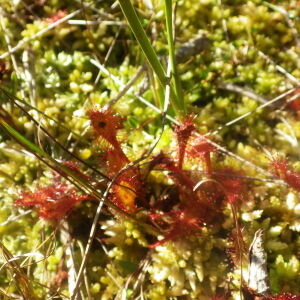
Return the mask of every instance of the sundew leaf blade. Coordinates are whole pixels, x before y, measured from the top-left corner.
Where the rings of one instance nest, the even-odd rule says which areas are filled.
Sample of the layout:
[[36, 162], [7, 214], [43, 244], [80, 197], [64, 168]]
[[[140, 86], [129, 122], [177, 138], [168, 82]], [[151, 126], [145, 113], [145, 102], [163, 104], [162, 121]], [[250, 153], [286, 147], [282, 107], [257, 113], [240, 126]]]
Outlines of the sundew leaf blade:
[[[105, 204], [118, 213], [136, 221], [142, 226], [147, 228], [157, 233], [157, 231], [151, 226], [141, 221], [136, 219], [135, 216], [121, 209], [106, 197], [104, 198], [102, 194], [86, 180], [82, 179], [69, 169], [61, 163], [56, 160], [33, 143], [28, 140], [3, 120], [0, 119], [0, 128], [14, 139], [23, 146], [32, 152], [40, 160], [55, 171], [59, 173], [63, 177], [80, 190], [92, 196], [98, 200], [101, 201], [105, 200]], [[47, 162], [48, 159], [51, 163]]]

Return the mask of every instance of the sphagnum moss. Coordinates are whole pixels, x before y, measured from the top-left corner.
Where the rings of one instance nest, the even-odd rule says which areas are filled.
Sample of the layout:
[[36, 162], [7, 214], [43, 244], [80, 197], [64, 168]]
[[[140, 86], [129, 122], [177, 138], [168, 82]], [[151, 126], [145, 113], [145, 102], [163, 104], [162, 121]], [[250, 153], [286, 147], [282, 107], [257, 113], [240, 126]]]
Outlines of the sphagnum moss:
[[[178, 209], [178, 196], [168, 170], [154, 169], [147, 175], [148, 160], [139, 170], [143, 176], [148, 176], [143, 198], [137, 200], [137, 221], [113, 214], [111, 210], [105, 210], [98, 225], [99, 229], [87, 263], [86, 287], [81, 288], [85, 299], [112, 299], [126, 289], [127, 298], [138, 299], [141, 286], [144, 298], [153, 299], [211, 299], [215, 294], [222, 300], [230, 290], [232, 299], [240, 299], [240, 263], [234, 260], [234, 238], [236, 233], [230, 204], [225, 204], [218, 220], [187, 236], [181, 235], [156, 247], [147, 258], [148, 246], [167, 236], [176, 217], [171, 215], [158, 220], [153, 215]], [[210, 48], [185, 59], [178, 67], [188, 111], [195, 115], [194, 124], [200, 133], [205, 134], [254, 109], [261, 104], [245, 95], [220, 88], [223, 83], [231, 83], [244, 89], [250, 89], [267, 101], [298, 85], [299, 77], [299, 51], [300, 12], [298, 1], [221, 1], [209, 0], [177, 1], [176, 24], [176, 47], [202, 34], [211, 40]], [[115, 81], [95, 68], [90, 62], [95, 54], [109, 71], [125, 84], [134, 75], [144, 59], [127, 26], [120, 27], [118, 21], [123, 21], [120, 9], [112, 5], [112, 1], [100, 1], [75, 17], [96, 23], [88, 26], [65, 23], [32, 40], [28, 44], [5, 59], [5, 70], [1, 71], [2, 85], [16, 95], [56, 120], [56, 123], [32, 111], [42, 126], [64, 145], [86, 162], [105, 171], [105, 165], [101, 145], [94, 143], [87, 112], [90, 108], [103, 106], [119, 94], [120, 88]], [[298, 162], [299, 113], [285, 102], [289, 99], [284, 98], [271, 106], [267, 107], [230, 126], [224, 128], [210, 138], [243, 158], [264, 169], [266, 173], [260, 173], [225, 153], [218, 151], [211, 156], [213, 169], [228, 167], [242, 171], [250, 191], [239, 205], [237, 215], [245, 244], [249, 246], [257, 229], [265, 229], [265, 247], [272, 293], [289, 292], [295, 294], [299, 293], [299, 193], [281, 182], [255, 180], [268, 178], [271, 167], [264, 151], [277, 152], [289, 158], [291, 170], [299, 171]], [[19, 264], [24, 263], [37, 298], [45, 299], [59, 292], [57, 299], [69, 298], [71, 278], [59, 281], [55, 274], [67, 270], [68, 263], [63, 263], [65, 246], [56, 233], [59, 227], [39, 219], [34, 208], [30, 213], [13, 205], [22, 189], [34, 190], [53, 184], [55, 174], [7, 136], [0, 135], [0, 201], [0, 239], [13, 256], [28, 254], [31, 259], [27, 263], [22, 256], [17, 260]], [[148, 106], [138, 101], [134, 95], [146, 89], [143, 95], [148, 101], [153, 102], [153, 87], [149, 88], [150, 79], [142, 79], [114, 105], [113, 110], [123, 117], [123, 128], [117, 137], [130, 161], [142, 156], [160, 132], [161, 124], [159, 116]], [[1, 49], [0, 56], [7, 50], [7, 40], [13, 46], [47, 27], [60, 10], [67, 14], [82, 8], [79, 3], [49, 1], [44, 4], [20, 2], [12, 3], [3, 0], [1, 15], [4, 19], [9, 40], [3, 31], [0, 36]], [[51, 141], [18, 109], [1, 94], [1, 116], [26, 137], [40, 145], [55, 158], [62, 161], [71, 159], [61, 148]], [[161, 1], [139, 1], [135, 3], [146, 31], [153, 39], [163, 65], [166, 64], [166, 38], [162, 29], [164, 25], [164, 7]], [[94, 202], [83, 202], [78, 205], [68, 219], [71, 236], [85, 245], [96, 206]], [[167, 123], [163, 136], [154, 152], [157, 155], [161, 149], [175, 159], [176, 145], [172, 125]], [[2, 267], [0, 284], [6, 300], [20, 292], [8, 268]], [[183, 165], [191, 179], [201, 179], [206, 167], [186, 160]], [[77, 270], [82, 259], [80, 248], [75, 241], [72, 246]], [[157, 236], [143, 226], [142, 222], [154, 224], [161, 233]], [[25, 50], [31, 51], [33, 55], [28, 67], [23, 55]], [[141, 270], [139, 264], [146, 256], [148, 267]], [[104, 190], [107, 183], [99, 181], [98, 190]], [[247, 273], [247, 259], [243, 259], [243, 273]], [[132, 281], [125, 285], [133, 273], [137, 285]], [[108, 24], [101, 23], [97, 18], [99, 14]], [[101, 176], [93, 174], [95, 183]], [[86, 167], [87, 176], [94, 173]], [[111, 46], [111, 54], [105, 58]], [[32, 97], [32, 89], [37, 96]]]

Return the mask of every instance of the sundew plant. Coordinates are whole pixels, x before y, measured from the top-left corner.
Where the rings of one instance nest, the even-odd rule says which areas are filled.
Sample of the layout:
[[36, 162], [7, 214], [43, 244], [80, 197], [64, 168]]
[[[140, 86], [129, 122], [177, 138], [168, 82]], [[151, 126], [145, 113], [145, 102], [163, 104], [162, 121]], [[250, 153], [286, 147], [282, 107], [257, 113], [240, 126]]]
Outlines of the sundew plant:
[[300, 136], [300, 2], [295, 0], [184, 0], [98, 0], [94, 1], [84, 0], [0, 0], [0, 274], [0, 299], [65, 299], [76, 300], [111, 299], [290, 300], [300, 300], [300, 148], [298, 140]]

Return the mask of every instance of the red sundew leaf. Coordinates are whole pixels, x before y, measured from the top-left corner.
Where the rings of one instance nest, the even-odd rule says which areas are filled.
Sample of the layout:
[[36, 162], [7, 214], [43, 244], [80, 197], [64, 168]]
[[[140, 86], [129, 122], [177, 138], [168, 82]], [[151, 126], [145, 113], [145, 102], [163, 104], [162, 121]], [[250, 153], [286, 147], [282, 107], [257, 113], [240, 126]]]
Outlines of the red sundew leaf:
[[240, 176], [243, 174], [229, 167], [225, 167], [225, 168], [218, 170], [218, 174], [214, 174], [214, 179], [220, 183], [223, 188], [228, 201], [232, 204], [236, 205], [238, 200], [242, 200], [245, 199], [246, 191], [246, 186], [244, 182]]
[[110, 110], [107, 109], [99, 110], [92, 109], [88, 111], [88, 113], [89, 117], [96, 136], [98, 138], [100, 137], [106, 140], [113, 148], [117, 150], [121, 153], [122, 151], [120, 144], [117, 140], [117, 131], [122, 128], [121, 119], [119, 116], [113, 114]]
[[184, 236], [187, 236], [193, 233], [198, 230], [202, 229], [201, 225], [201, 221], [198, 217], [197, 213], [197, 209], [193, 209], [187, 208], [189, 209], [186, 209], [181, 212], [179, 211], [173, 212], [174, 219], [174, 223], [172, 225], [170, 230], [169, 231], [162, 240], [150, 245], [149, 248], [156, 248], [156, 247], [161, 245], [168, 241]]
[[187, 144], [192, 132], [195, 130], [195, 125], [194, 127], [193, 121], [194, 117], [190, 115], [190, 117], [186, 119], [183, 123], [179, 125], [175, 125], [175, 132], [177, 136], [178, 150], [178, 166], [181, 170], [184, 159]]
[[240, 171], [237, 171], [229, 167], [225, 167], [222, 169], [218, 170], [219, 172], [213, 175], [214, 179], [221, 185], [225, 198], [222, 200], [229, 202], [231, 209], [235, 226], [235, 232], [232, 236], [231, 239], [233, 246], [229, 251], [232, 263], [236, 266], [242, 263], [244, 256], [247, 252], [242, 233], [238, 220], [237, 213], [237, 205], [239, 200], [244, 200], [246, 197], [246, 186], [244, 182], [240, 176], [242, 175]]
[[285, 294], [281, 294], [276, 296], [266, 297], [265, 300], [300, 300], [300, 295], [294, 295], [290, 293], [283, 293]]
[[68, 12], [66, 11], [68, 10], [58, 10], [55, 14], [48, 18], [46, 18], [46, 21], [49, 23], [53, 23], [66, 16]]
[[206, 171], [209, 176], [213, 175], [212, 174], [212, 170], [210, 153], [216, 151], [215, 147], [211, 144], [210, 144], [208, 140], [203, 138], [204, 137], [196, 137], [189, 143], [187, 151], [187, 154], [190, 159], [200, 159], [205, 162], [206, 167]]
[[[118, 178], [116, 182], [113, 186], [112, 191], [112, 202], [116, 205], [123, 210], [128, 212], [132, 212], [136, 210], [135, 201], [137, 197], [143, 198], [143, 193], [141, 193], [141, 188], [142, 184], [140, 176], [137, 168], [132, 168], [122, 173]], [[106, 163], [107, 171], [109, 176], [114, 176], [124, 167], [130, 162], [123, 152], [121, 152], [117, 149], [109, 148], [106, 154]]]
[[239, 267], [246, 257], [247, 253], [248, 253], [246, 245], [243, 237], [242, 230], [239, 229], [241, 228], [235, 228], [235, 231], [230, 235], [229, 239], [228, 239], [231, 244], [231, 247], [226, 249], [228, 251], [226, 251], [229, 257], [228, 257], [230, 262], [234, 267], [235, 268]]
[[[150, 248], [154, 248], [168, 241], [176, 239], [182, 237], [186, 237], [198, 231], [201, 231], [204, 226], [211, 224], [214, 222], [216, 216], [219, 214], [220, 210], [216, 206], [210, 205], [206, 202], [204, 202], [206, 199], [203, 200], [193, 195], [189, 194], [188, 200], [181, 204], [181, 210], [168, 212], [161, 215], [160, 217], [169, 216], [173, 219], [166, 234], [164, 239], [155, 243], [149, 246]], [[158, 218], [158, 215], [154, 215], [154, 218]]]
[[285, 175], [288, 171], [287, 159], [283, 158], [276, 156], [277, 157], [272, 157], [271, 162], [272, 170], [275, 175], [281, 178], [285, 176]]
[[298, 100], [295, 100], [289, 103], [290, 109], [291, 107], [294, 111], [299, 112], [300, 110], [300, 99], [296, 99]]
[[4, 60], [2, 59], [0, 59], [0, 79], [2, 79], [3, 74], [7, 71], [6, 64]]
[[290, 293], [285, 293], [278, 295], [265, 296], [254, 293], [256, 292], [252, 290], [247, 287], [244, 287], [243, 290], [243, 294], [246, 300], [300, 300], [300, 295], [294, 295]]
[[[189, 235], [197, 231], [201, 230], [202, 226], [207, 225], [211, 225], [218, 221], [218, 217], [222, 213], [222, 209], [226, 201], [230, 202], [233, 210], [235, 221], [237, 220], [235, 206], [238, 200], [244, 196], [244, 184], [240, 178], [236, 178], [240, 173], [228, 168], [222, 169], [226, 176], [215, 176], [210, 180], [205, 180], [194, 190], [196, 186], [193, 180], [189, 177], [187, 173], [175, 165], [174, 161], [162, 153], [159, 153], [149, 165], [157, 165], [165, 170], [170, 171], [169, 175], [174, 181], [181, 200], [180, 208], [181, 210], [173, 212], [173, 211], [162, 214], [161, 217], [168, 215], [171, 217], [171, 224], [168, 223], [169, 227], [164, 239], [153, 244], [149, 247], [154, 248], [166, 242], [180, 237]], [[160, 217], [156, 214], [154, 218]], [[236, 232], [240, 232], [239, 227]]]
[[112, 176], [114, 175], [130, 162], [126, 155], [124, 153], [121, 147], [120, 143], [117, 139], [117, 131], [122, 128], [121, 119], [120, 117], [115, 115], [109, 110], [103, 110], [89, 110], [88, 114], [90, 118], [93, 129], [97, 138], [102, 138], [110, 144], [110, 147], [107, 147], [104, 157], [106, 161], [106, 164], [108, 175]]
[[183, 188], [187, 190], [191, 193], [193, 193], [193, 189], [195, 185], [193, 181], [183, 170], [176, 166], [175, 162], [170, 158], [165, 155], [164, 153], [159, 154], [153, 158], [153, 160], [150, 164], [150, 168], [152, 168], [156, 165], [161, 167], [166, 170], [170, 171], [169, 175], [179, 187]]
[[63, 282], [67, 279], [68, 279], [69, 275], [67, 271], [64, 271], [62, 270], [58, 272], [55, 277], [53, 283], [54, 286], [58, 288], [62, 287]]
[[284, 181], [291, 187], [300, 192], [300, 174], [294, 170], [290, 170], [288, 164], [287, 160], [285, 158], [275, 157], [277, 158], [272, 158], [271, 163], [273, 171], [274, 174], [279, 177]]
[[[290, 99], [295, 97], [294, 101], [288, 102], [289, 107], [298, 113], [299, 112], [300, 112], [300, 87], [295, 90], [295, 91], [288, 95], [289, 100]], [[298, 93], [299, 95], [297, 95]]]
[[[212, 224], [216, 220], [216, 216], [220, 214], [222, 206], [222, 202], [225, 197], [223, 191], [217, 183], [211, 181], [209, 182], [205, 182], [194, 192], [195, 183], [188, 175], [188, 174], [178, 167], [173, 160], [161, 153], [155, 157], [152, 163], [157, 165], [165, 170], [170, 171], [169, 175], [173, 180], [175, 182], [178, 193], [180, 196], [181, 202], [180, 206], [182, 210], [168, 212], [161, 215], [161, 217], [168, 215], [172, 218], [171, 224], [168, 224], [170, 228], [168, 229], [164, 239], [153, 244], [149, 247], [154, 248], [170, 240], [189, 235], [200, 230], [204, 224]], [[155, 215], [156, 219], [159, 215]]]
[[197, 205], [194, 201], [191, 201], [190, 205], [188, 205], [181, 211], [176, 211], [167, 213], [160, 215], [154, 215], [154, 219], [159, 217], [163, 217], [166, 215], [172, 216], [173, 220], [169, 229], [163, 239], [149, 246], [151, 248], [155, 248], [163, 244], [168, 241], [177, 239], [182, 237], [186, 237], [198, 231], [201, 231], [204, 225], [211, 221], [212, 217], [216, 213], [212, 213], [213, 209], [208, 212], [206, 207], [203, 208], [202, 202]]
[[34, 192], [25, 192], [14, 202], [18, 206], [24, 206], [35, 207], [38, 211], [40, 217], [46, 220], [57, 220], [61, 219], [69, 214], [76, 204], [82, 201], [92, 199], [87, 195], [79, 195], [77, 191], [73, 188], [71, 188], [65, 184], [60, 183], [58, 184], [54, 184], [47, 187], [41, 188]]
[[51, 24], [52, 23], [53, 23], [66, 16], [67, 14], [67, 10], [58, 10], [55, 14], [48, 18], [46, 18], [46, 21]]
[[106, 164], [108, 175], [113, 176], [130, 162], [129, 160], [123, 152], [122, 150], [114, 148], [109, 148], [104, 156], [106, 160]]
[[137, 208], [135, 204], [135, 199], [138, 197], [143, 197], [140, 187], [141, 187], [141, 181], [139, 175], [134, 172], [132, 169], [120, 175], [116, 182], [112, 188], [112, 202], [120, 208], [125, 211], [130, 212], [134, 212]]
[[[105, 155], [107, 172], [109, 176], [115, 176], [121, 169], [127, 165], [130, 161], [124, 153], [121, 147], [120, 143], [117, 139], [117, 131], [122, 128], [121, 119], [119, 116], [115, 115], [108, 109], [101, 110], [89, 110], [88, 114], [90, 118], [93, 129], [97, 138], [101, 138], [107, 141], [111, 145], [106, 149], [106, 153]], [[122, 173], [118, 178], [112, 189], [112, 200], [117, 206], [125, 211], [132, 212], [136, 210], [135, 200], [140, 190], [141, 183], [137, 168], [131, 168], [130, 170]]]

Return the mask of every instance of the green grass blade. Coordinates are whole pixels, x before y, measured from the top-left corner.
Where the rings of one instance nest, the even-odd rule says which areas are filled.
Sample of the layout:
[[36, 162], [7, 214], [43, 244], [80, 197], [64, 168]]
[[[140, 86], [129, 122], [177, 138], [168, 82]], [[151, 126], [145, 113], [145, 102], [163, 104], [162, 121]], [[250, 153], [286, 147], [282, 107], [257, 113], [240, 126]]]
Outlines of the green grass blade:
[[[167, 78], [166, 73], [150, 41], [147, 36], [146, 32], [145, 32], [132, 4], [130, 0], [118, 0], [119, 4], [128, 23], [134, 35], [151, 67], [157, 76], [161, 84], [164, 88], [168, 84], [169, 78]], [[171, 92], [171, 103], [177, 115], [181, 116], [184, 112], [185, 108], [184, 107], [183, 101], [179, 101], [175, 91], [173, 85], [170, 86]]]
[[183, 108], [185, 111], [185, 106], [180, 80], [177, 69], [177, 65], [175, 57], [174, 37], [173, 36], [173, 21], [172, 14], [173, 10], [172, 7], [172, 0], [165, 0], [165, 10], [166, 20], [167, 36], [169, 51], [169, 55], [171, 63], [172, 75], [172, 81], [174, 85], [176, 96], [180, 104]]

